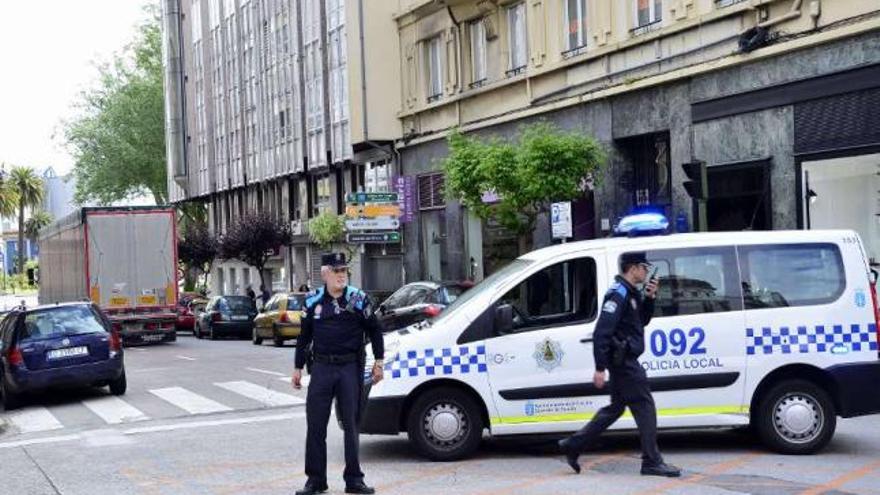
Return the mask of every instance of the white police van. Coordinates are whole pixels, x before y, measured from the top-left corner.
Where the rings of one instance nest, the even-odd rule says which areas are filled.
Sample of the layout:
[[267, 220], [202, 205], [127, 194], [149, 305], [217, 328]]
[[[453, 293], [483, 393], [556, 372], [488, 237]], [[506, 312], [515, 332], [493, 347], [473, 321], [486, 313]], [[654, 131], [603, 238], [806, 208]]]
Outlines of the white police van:
[[[397, 434], [403, 430], [421, 453], [434, 461], [465, 458], [478, 447], [485, 429], [492, 435], [567, 433], [578, 429], [609, 401], [608, 388], [596, 389], [591, 381], [594, 364], [591, 338], [603, 295], [614, 279], [622, 253], [642, 250], [657, 268], [660, 285], [654, 318], [646, 328], [646, 350], [639, 360], [647, 372], [656, 403], [659, 428], [752, 427], [769, 447], [782, 453], [803, 454], [817, 452], [833, 437], [837, 418], [880, 413], [880, 360], [878, 356], [878, 309], [874, 281], [859, 235], [850, 231], [777, 231], [765, 232], [705, 233], [593, 240], [556, 245], [521, 256], [467, 292], [434, 320], [386, 335], [385, 380], [370, 388], [361, 431], [370, 434]], [[628, 412], [612, 428], [636, 428]]]

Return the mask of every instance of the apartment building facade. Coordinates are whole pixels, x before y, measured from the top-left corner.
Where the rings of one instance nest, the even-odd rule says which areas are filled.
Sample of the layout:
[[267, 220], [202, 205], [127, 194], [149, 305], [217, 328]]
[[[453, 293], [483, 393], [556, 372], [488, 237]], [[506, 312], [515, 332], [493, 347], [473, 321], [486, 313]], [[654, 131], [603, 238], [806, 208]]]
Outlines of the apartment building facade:
[[[853, 228], [867, 241], [871, 259], [880, 260], [878, 175], [880, 163], [880, 5], [870, 0], [402, 0], [395, 15], [400, 43], [402, 133], [398, 147], [402, 174], [416, 177], [419, 185], [419, 220], [404, 227], [405, 263], [408, 279], [479, 279], [516, 254], [511, 236], [490, 222], [481, 222], [443, 194], [442, 162], [448, 152], [445, 138], [453, 127], [480, 136], [515, 138], [521, 125], [544, 120], [566, 130], [590, 134], [606, 146], [610, 157], [596, 189], [586, 188], [582, 199], [573, 203], [574, 240], [608, 235], [619, 218], [639, 205], [662, 209], [679, 229], [721, 230], [823, 228]], [[706, 162], [708, 179], [705, 225], [697, 225], [692, 199], [685, 190], [683, 163]], [[548, 218], [543, 218], [534, 235], [535, 246], [551, 243]]]
[[[393, 141], [402, 134], [395, 110], [399, 108], [398, 72], [393, 3], [356, 0], [164, 0], [163, 22], [165, 41], [166, 99], [166, 128], [170, 197], [172, 202], [196, 201], [207, 205], [210, 227], [219, 234], [248, 211], [268, 212], [282, 222], [289, 222], [294, 233], [295, 245], [272, 256], [263, 278], [272, 281], [272, 290], [294, 289], [308, 281], [318, 282], [320, 250], [308, 241], [308, 220], [325, 211], [343, 213], [346, 193], [369, 190], [387, 191], [396, 166]], [[362, 246], [354, 267], [354, 282], [389, 291], [401, 283], [401, 246]], [[242, 293], [248, 285], [258, 288], [260, 279], [256, 271], [235, 260], [218, 260], [212, 275], [213, 293]]]

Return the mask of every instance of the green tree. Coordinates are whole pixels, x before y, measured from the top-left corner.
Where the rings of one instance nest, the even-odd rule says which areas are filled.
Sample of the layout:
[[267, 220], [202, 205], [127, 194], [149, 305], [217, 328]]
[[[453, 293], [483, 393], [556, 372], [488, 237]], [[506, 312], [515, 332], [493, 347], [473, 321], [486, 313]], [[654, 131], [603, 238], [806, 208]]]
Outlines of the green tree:
[[44, 181], [31, 167], [15, 167], [11, 171], [7, 180], [17, 193], [18, 199], [18, 250], [17, 263], [18, 273], [23, 273], [26, 254], [24, 241], [26, 228], [25, 221], [25, 213], [26, 209], [39, 207], [43, 201], [44, 195]]
[[289, 223], [280, 221], [266, 213], [249, 213], [239, 218], [230, 225], [225, 233], [219, 238], [218, 256], [223, 259], [238, 259], [258, 270], [261, 283], [267, 287], [272, 287], [264, 278], [264, 268], [269, 258], [282, 247], [292, 245], [292, 236]]
[[334, 245], [340, 245], [346, 252], [349, 263], [353, 263], [357, 255], [357, 251], [356, 246], [345, 243], [345, 216], [335, 214], [329, 211], [325, 211], [310, 220], [308, 225], [309, 235], [311, 241], [319, 246], [322, 251], [331, 251]]
[[33, 241], [37, 240], [39, 236], [39, 232], [53, 222], [53, 218], [51, 214], [43, 210], [39, 210], [32, 213], [25, 223], [25, 232], [28, 238]]
[[77, 180], [75, 198], [78, 203], [92, 201], [107, 204], [126, 199], [134, 195], [150, 193], [157, 204], [165, 204], [167, 200], [164, 125], [164, 103], [160, 21], [158, 5], [145, 8], [149, 19], [139, 26], [134, 41], [119, 54], [115, 55], [113, 62], [99, 67], [99, 81], [96, 86], [82, 94], [77, 104], [77, 116], [63, 125], [65, 139], [75, 160], [73, 172]]
[[19, 200], [17, 191], [9, 180], [9, 178], [5, 171], [8, 164], [0, 163], [0, 169], [2, 169], [2, 178], [0, 178], [0, 217], [4, 218], [13, 216], [17, 213]]
[[[503, 226], [518, 235], [520, 252], [525, 252], [538, 215], [548, 212], [551, 202], [575, 200], [583, 195], [585, 182], [589, 180], [598, 180], [600, 168], [605, 164], [606, 155], [601, 145], [591, 137], [580, 133], [562, 131], [550, 124], [544, 122], [521, 127], [517, 141], [507, 141], [497, 138], [483, 139], [467, 136], [456, 130], [448, 137], [450, 153], [444, 162], [447, 194], [457, 200], [484, 221], [494, 217]], [[483, 200], [486, 192], [493, 192], [498, 198], [498, 202], [488, 203]]]
[[198, 279], [204, 276], [205, 286], [207, 282], [207, 275], [210, 271], [214, 260], [218, 253], [218, 243], [216, 237], [211, 233], [206, 224], [189, 224], [184, 229], [178, 243], [178, 256], [184, 276], [184, 290], [189, 291], [195, 290]]

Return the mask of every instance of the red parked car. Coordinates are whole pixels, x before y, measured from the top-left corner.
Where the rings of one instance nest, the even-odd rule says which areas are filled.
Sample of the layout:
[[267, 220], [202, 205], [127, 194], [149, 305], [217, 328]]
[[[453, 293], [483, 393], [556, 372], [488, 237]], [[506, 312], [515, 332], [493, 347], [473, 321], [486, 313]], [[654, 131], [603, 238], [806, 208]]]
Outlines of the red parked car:
[[200, 295], [195, 295], [185, 294], [181, 296], [177, 306], [177, 313], [176, 330], [180, 331], [183, 330], [193, 331], [195, 327], [195, 323], [197, 316], [196, 312], [200, 305], [203, 308], [207, 301], [203, 299]]

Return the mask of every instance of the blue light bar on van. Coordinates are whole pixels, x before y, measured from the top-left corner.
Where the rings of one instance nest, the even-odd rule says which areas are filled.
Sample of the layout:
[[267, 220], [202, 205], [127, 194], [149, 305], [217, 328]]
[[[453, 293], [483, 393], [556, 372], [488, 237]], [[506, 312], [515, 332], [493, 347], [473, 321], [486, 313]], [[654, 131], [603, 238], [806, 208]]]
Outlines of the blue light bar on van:
[[615, 230], [615, 234], [621, 236], [634, 236], [643, 235], [662, 234], [666, 232], [669, 226], [669, 221], [663, 214], [650, 212], [652, 213], [640, 213], [627, 216], [621, 219]]

